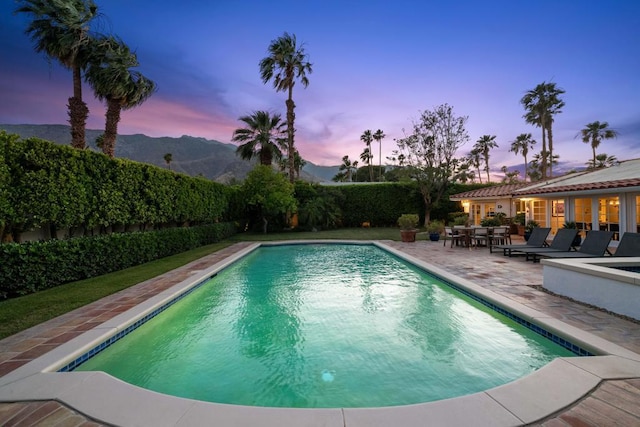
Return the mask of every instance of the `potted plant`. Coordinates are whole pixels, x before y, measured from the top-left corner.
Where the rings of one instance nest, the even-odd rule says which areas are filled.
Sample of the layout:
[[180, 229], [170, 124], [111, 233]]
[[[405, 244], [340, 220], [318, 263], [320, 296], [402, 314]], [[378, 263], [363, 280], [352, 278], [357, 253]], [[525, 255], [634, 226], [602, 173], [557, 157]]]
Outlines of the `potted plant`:
[[453, 223], [454, 227], [455, 225], [464, 226], [468, 226], [469, 224], [469, 219], [468, 215], [462, 215], [454, 218]]
[[428, 234], [429, 232], [429, 237], [430, 241], [439, 241], [441, 235], [444, 231], [444, 222], [439, 220], [433, 220], [428, 224], [427, 229]]
[[[575, 221], [566, 221], [563, 226], [563, 228], [570, 229], [578, 229], [577, 225]], [[576, 234], [576, 236], [573, 241], [572, 244], [573, 247], [577, 246], [581, 246], [580, 245], [582, 241], [582, 237], [580, 235], [580, 234]]]
[[539, 223], [537, 221], [533, 220], [529, 220], [526, 224], [524, 228], [525, 228], [524, 233], [524, 238], [527, 242], [533, 230], [533, 228], [539, 227]]
[[415, 238], [418, 231], [417, 226], [419, 219], [418, 214], [404, 214], [399, 217], [397, 222], [400, 227], [401, 231], [401, 237], [403, 242], [415, 242]]
[[516, 232], [519, 236], [524, 236], [525, 230], [525, 213], [522, 212], [522, 213], [515, 214], [517, 215], [513, 218], [513, 224], [515, 224], [517, 229]]

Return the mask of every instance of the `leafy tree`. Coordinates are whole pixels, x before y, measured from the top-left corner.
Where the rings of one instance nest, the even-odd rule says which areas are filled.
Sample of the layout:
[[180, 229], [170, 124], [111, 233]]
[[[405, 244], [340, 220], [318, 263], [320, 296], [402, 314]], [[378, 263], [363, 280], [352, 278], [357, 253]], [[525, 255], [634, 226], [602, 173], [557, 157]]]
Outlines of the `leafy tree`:
[[528, 164], [527, 159], [527, 155], [531, 147], [532, 149], [536, 141], [532, 139], [532, 135], [529, 133], [524, 133], [517, 136], [515, 140], [511, 144], [510, 151], [515, 153], [517, 155], [521, 152], [524, 158], [524, 172], [525, 182], [528, 175], [527, 168]]
[[295, 35], [291, 35], [286, 32], [280, 37], [271, 41], [268, 50], [269, 56], [261, 60], [259, 64], [261, 77], [264, 84], [273, 79], [273, 87], [278, 91], [288, 92], [288, 97], [286, 101], [287, 115], [287, 149], [289, 164], [289, 182], [294, 183], [295, 159], [294, 135], [295, 105], [292, 95], [296, 80], [300, 80], [301, 84], [306, 88], [309, 83], [307, 75], [312, 73], [312, 65], [308, 60], [308, 56], [302, 46], [298, 47]]
[[361, 155], [361, 160], [367, 164], [369, 168], [370, 182], [373, 182], [373, 171], [372, 164], [373, 156], [371, 148], [371, 144], [373, 140], [373, 136], [371, 130], [367, 130], [360, 136], [360, 140], [366, 144], [366, 148]]
[[255, 111], [251, 115], [238, 118], [247, 125], [243, 128], [238, 128], [233, 132], [232, 141], [237, 142], [244, 142], [237, 148], [236, 153], [240, 155], [242, 159], [250, 160], [256, 155], [260, 160], [260, 164], [267, 166], [272, 164], [274, 159], [278, 160], [283, 157], [282, 151], [285, 147], [284, 130], [285, 123], [281, 122], [281, 115], [276, 113], [272, 115], [267, 111]]
[[469, 140], [465, 125], [468, 117], [456, 117], [453, 112], [453, 108], [446, 103], [437, 107], [432, 111], [426, 111], [422, 113], [419, 121], [413, 123], [413, 133], [396, 141], [400, 150], [405, 154], [407, 167], [413, 179], [418, 183], [423, 200], [425, 209], [424, 222], [425, 226], [429, 223], [431, 210], [438, 205], [446, 189], [453, 172], [453, 156], [458, 149]]
[[115, 152], [115, 145], [117, 137], [117, 130], [122, 110], [131, 109], [144, 103], [156, 90], [156, 84], [147, 78], [139, 72], [131, 69], [139, 65], [136, 54], [131, 51], [127, 45], [118, 38], [101, 36], [93, 40], [91, 52], [88, 56], [88, 61], [85, 79], [92, 87], [98, 99], [107, 103], [105, 130], [102, 142], [102, 151], [113, 159]]
[[590, 143], [593, 151], [593, 157], [591, 163], [595, 166], [597, 162], [596, 150], [603, 140], [616, 138], [618, 134], [615, 130], [609, 128], [608, 122], [602, 122], [596, 121], [586, 125], [586, 127], [580, 131], [579, 135], [581, 135], [583, 143]]
[[72, 147], [80, 149], [85, 149], [85, 126], [89, 111], [82, 97], [82, 71], [86, 65], [86, 60], [90, 43], [92, 39], [89, 34], [89, 27], [91, 22], [98, 14], [98, 6], [91, 0], [19, 0], [15, 13], [24, 13], [33, 18], [25, 31], [34, 43], [36, 52], [43, 53], [50, 59], [56, 60], [64, 67], [72, 71], [73, 81], [73, 96], [69, 98], [68, 110], [72, 141]]
[[[542, 178], [547, 178], [547, 168], [549, 171], [549, 176], [553, 177], [553, 162], [548, 160], [553, 158], [553, 135], [552, 130], [553, 118], [555, 114], [561, 113], [565, 103], [558, 97], [566, 92], [562, 89], [557, 87], [555, 83], [542, 82], [533, 89], [529, 91], [519, 100], [527, 112], [523, 116], [526, 122], [542, 129], [542, 133], [541, 170]], [[547, 151], [547, 138], [549, 142]]]
[[586, 164], [589, 169], [596, 169], [609, 167], [613, 166], [618, 163], [618, 159], [613, 155], [610, 156], [605, 153], [600, 154], [596, 155], [595, 162], [591, 158]]
[[172, 154], [170, 153], [166, 153], [163, 158], [168, 166], [168, 167], [171, 171]]
[[489, 153], [492, 148], [498, 147], [498, 145], [495, 141], [496, 136], [484, 135], [479, 138], [474, 146], [474, 148], [478, 153], [482, 155], [483, 160], [485, 164], [485, 169], [487, 176], [487, 183], [490, 183], [490, 167], [489, 160], [490, 156]]
[[382, 160], [381, 151], [381, 142], [386, 136], [382, 130], [378, 129], [372, 136], [374, 140], [378, 142], [379, 144], [379, 167], [380, 171], [379, 176], [379, 181], [382, 181], [382, 173], [381, 158]]
[[284, 215], [289, 212], [294, 212], [296, 208], [296, 201], [293, 195], [294, 189], [293, 184], [289, 183], [283, 175], [273, 170], [270, 166], [262, 165], [258, 165], [247, 176], [243, 184], [242, 189], [247, 205], [255, 209], [263, 223], [263, 232], [266, 234], [269, 221], [273, 221], [276, 217]]

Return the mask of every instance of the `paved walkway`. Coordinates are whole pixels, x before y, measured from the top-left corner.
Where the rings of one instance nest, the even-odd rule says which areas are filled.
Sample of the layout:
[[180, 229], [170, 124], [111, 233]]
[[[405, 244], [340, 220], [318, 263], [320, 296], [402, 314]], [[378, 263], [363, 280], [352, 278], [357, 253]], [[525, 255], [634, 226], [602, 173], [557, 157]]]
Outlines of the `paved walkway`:
[[[442, 242], [420, 241], [414, 243], [384, 242], [389, 245], [516, 301], [613, 342], [634, 352], [640, 353], [640, 324], [570, 300], [547, 293], [540, 289], [542, 282], [542, 265], [526, 262], [521, 258], [507, 258], [498, 253], [490, 254], [486, 248], [472, 249], [444, 246]], [[250, 243], [239, 243], [184, 266], [18, 334], [0, 341], [0, 377], [63, 343], [145, 300], [156, 293], [184, 280], [196, 271], [203, 269], [246, 247]], [[640, 426], [640, 379], [604, 381], [588, 396], [562, 412], [535, 424], [548, 427], [565, 426]], [[65, 427], [102, 425], [57, 402], [20, 402], [0, 404], [0, 426], [46, 426]]]

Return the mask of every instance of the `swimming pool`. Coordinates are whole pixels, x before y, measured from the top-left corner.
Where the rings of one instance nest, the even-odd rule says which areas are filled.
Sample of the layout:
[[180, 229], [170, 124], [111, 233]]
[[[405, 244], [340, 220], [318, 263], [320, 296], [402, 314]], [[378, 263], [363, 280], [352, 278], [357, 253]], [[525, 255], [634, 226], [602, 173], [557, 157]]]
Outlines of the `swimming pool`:
[[[172, 272], [136, 286], [145, 296], [141, 298], [134, 292], [135, 306], [25, 364], [0, 378], [0, 402], [39, 401], [55, 400], [95, 420], [111, 425], [148, 425], [174, 427], [206, 426], [216, 419], [216, 425], [233, 427], [297, 425], [332, 427], [395, 426], [419, 427], [427, 420], [436, 425], [479, 425], [510, 426], [532, 423], [558, 412], [583, 398], [603, 380], [626, 378], [640, 378], [640, 355], [589, 332], [575, 327], [512, 297], [511, 292], [495, 292], [435, 265], [429, 259], [430, 249], [423, 250], [421, 245], [374, 241], [369, 242], [427, 271], [433, 272], [460, 290], [483, 301], [502, 313], [529, 324], [551, 338], [574, 343], [596, 355], [591, 357], [558, 358], [530, 375], [504, 385], [461, 397], [420, 404], [373, 408], [338, 408], [316, 409], [274, 408], [212, 403], [170, 396], [133, 386], [101, 372], [65, 372], [65, 368], [78, 363], [88, 355], [155, 316], [174, 300], [259, 247], [277, 245], [284, 242], [236, 244], [226, 257], [206, 257], [212, 260], [207, 264], [198, 262], [175, 271], [178, 277]], [[167, 281], [175, 284], [151, 293], [155, 286]], [[368, 243], [344, 241], [353, 244]]]
[[160, 315], [77, 367], [79, 371], [102, 371], [135, 385], [172, 395], [220, 403], [284, 407], [375, 407], [418, 403], [465, 395], [501, 385], [531, 373], [558, 357], [573, 356], [571, 352], [453, 288], [443, 281], [373, 245], [307, 244], [261, 248], [222, 271]]

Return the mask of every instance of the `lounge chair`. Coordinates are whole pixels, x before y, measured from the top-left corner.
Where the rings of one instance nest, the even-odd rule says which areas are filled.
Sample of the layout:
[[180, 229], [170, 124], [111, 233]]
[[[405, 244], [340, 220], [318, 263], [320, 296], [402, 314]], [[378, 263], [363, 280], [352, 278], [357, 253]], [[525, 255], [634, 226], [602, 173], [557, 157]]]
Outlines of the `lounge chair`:
[[586, 236], [580, 247], [577, 251], [538, 253], [533, 253], [533, 262], [539, 262], [540, 257], [553, 258], [574, 258], [597, 257], [603, 257], [608, 250], [608, 246], [614, 234], [612, 231], [607, 231], [599, 230], [597, 231], [589, 231]]
[[568, 252], [572, 247], [573, 240], [578, 233], [578, 229], [559, 229], [552, 241], [549, 247], [531, 248], [524, 248], [517, 251], [518, 252], [524, 252], [527, 261], [535, 259], [536, 255], [534, 254], [557, 252]]
[[613, 256], [618, 257], [640, 257], [640, 233], [624, 232], [620, 241], [613, 255]]
[[511, 257], [512, 255], [512, 251], [516, 251], [529, 248], [540, 248], [546, 245], [546, 239], [548, 235], [552, 228], [535, 227], [537, 228], [533, 228], [532, 232], [529, 238], [525, 244], [497, 245], [493, 246], [492, 249], [503, 249], [503, 255]]

